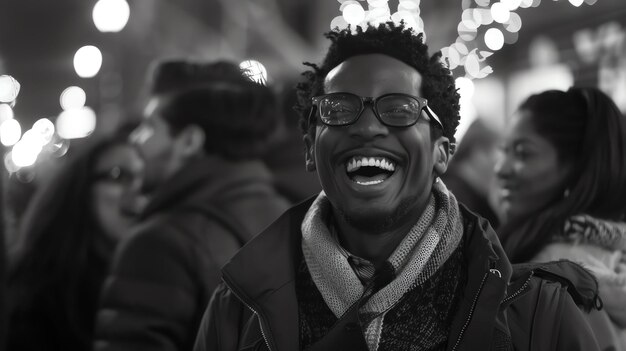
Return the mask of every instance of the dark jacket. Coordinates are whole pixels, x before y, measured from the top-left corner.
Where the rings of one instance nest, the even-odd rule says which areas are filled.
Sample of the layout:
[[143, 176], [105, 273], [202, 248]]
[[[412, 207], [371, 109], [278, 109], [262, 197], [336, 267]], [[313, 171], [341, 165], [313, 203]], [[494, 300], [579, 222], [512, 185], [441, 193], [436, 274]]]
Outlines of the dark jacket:
[[[584, 320], [581, 312], [567, 291], [568, 287], [565, 281], [536, 278], [531, 269], [521, 269], [510, 284], [513, 270], [488, 222], [463, 208], [462, 211], [465, 223], [465, 255], [468, 262], [468, 280], [456, 315], [453, 320], [447, 350], [512, 350], [513, 345], [518, 350], [598, 350], [596, 342]], [[311, 203], [307, 201], [288, 211], [267, 229], [244, 247], [223, 269], [223, 283], [217, 289], [204, 316], [195, 345], [194, 351], [218, 350], [222, 351], [241, 350], [258, 350], [291, 351], [299, 349], [299, 331], [298, 308], [295, 289], [295, 272], [301, 257], [301, 222]], [[593, 277], [576, 269], [588, 287], [595, 284]], [[585, 291], [595, 297], [597, 291]]]
[[[218, 163], [201, 159], [187, 165], [158, 190], [143, 214], [144, 220], [136, 232], [125, 242], [121, 243], [115, 256], [110, 275], [106, 281], [101, 299], [101, 307], [97, 317], [95, 350], [191, 350], [202, 314], [220, 278], [220, 268], [241, 247], [242, 243], [261, 231], [282, 213], [289, 204], [274, 191], [269, 172], [262, 163], [255, 161], [233, 163], [225, 161]], [[210, 205], [232, 221], [239, 230], [233, 230], [206, 210]]]

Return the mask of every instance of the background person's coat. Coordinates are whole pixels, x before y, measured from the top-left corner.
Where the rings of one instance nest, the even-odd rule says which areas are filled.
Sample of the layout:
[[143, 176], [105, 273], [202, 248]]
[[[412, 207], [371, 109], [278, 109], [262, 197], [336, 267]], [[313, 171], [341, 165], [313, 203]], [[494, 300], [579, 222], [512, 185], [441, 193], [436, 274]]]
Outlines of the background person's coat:
[[[114, 260], [111, 273], [105, 284], [97, 320], [95, 351], [119, 350], [191, 350], [202, 313], [220, 279], [219, 269], [240, 247], [242, 243], [266, 227], [288, 207], [288, 203], [273, 188], [272, 179], [266, 167], [258, 161], [216, 164], [200, 159], [188, 165], [161, 187], [144, 212], [145, 221], [128, 241], [121, 244]], [[207, 213], [207, 207], [216, 209], [245, 233], [236, 233], [215, 216]]]
[[[516, 350], [598, 350], [597, 344], [580, 310], [568, 292], [565, 282], [537, 278], [526, 268], [516, 274], [516, 280], [509, 283], [513, 270], [487, 221], [476, 216], [462, 207], [465, 224], [465, 255], [468, 260], [468, 280], [462, 300], [452, 325], [447, 350], [482, 350], [499, 349], [510, 350], [513, 345]], [[311, 199], [290, 210], [242, 249], [223, 269], [224, 282], [217, 289], [204, 316], [195, 345], [194, 351], [218, 350], [222, 351], [253, 350], [291, 351], [299, 349], [299, 332], [298, 309], [295, 290], [295, 272], [301, 257], [301, 222], [311, 203]], [[575, 270], [586, 286], [596, 286], [593, 278], [576, 266]], [[594, 291], [588, 292], [588, 300], [593, 300]]]
[[[546, 246], [531, 261], [543, 262], [561, 259], [567, 259], [579, 263], [593, 273], [599, 282], [599, 294], [604, 306], [600, 311], [592, 311], [586, 318], [594, 332], [602, 350], [626, 351], [626, 231], [626, 225], [622, 223], [616, 223], [623, 239], [618, 242], [613, 249], [604, 247], [598, 244], [568, 241], [553, 243]], [[612, 225], [607, 221], [605, 225]]]

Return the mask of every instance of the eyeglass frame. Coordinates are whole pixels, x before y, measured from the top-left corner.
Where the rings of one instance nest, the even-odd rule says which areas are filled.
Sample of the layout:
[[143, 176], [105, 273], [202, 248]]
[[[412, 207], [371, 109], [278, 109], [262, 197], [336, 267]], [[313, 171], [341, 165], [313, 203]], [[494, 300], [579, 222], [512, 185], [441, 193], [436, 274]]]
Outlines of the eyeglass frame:
[[361, 108], [359, 112], [355, 114], [354, 119], [348, 123], [338, 124], [330, 124], [325, 122], [323, 118], [320, 115], [320, 119], [324, 125], [337, 127], [350, 125], [356, 123], [361, 116], [366, 107], [366, 104], [369, 104], [376, 117], [383, 125], [391, 127], [403, 128], [412, 126], [419, 121], [419, 117], [413, 122], [411, 124], [400, 126], [391, 125], [385, 122], [380, 115], [377, 108], [377, 102], [381, 99], [390, 96], [400, 96], [409, 97], [418, 102], [420, 112], [425, 111], [426, 115], [432, 120], [434, 120], [442, 131], [444, 130], [443, 124], [437, 115], [428, 105], [427, 99], [409, 94], [401, 93], [390, 93], [381, 95], [375, 98], [373, 97], [364, 97], [353, 93], [345, 92], [336, 92], [315, 96], [311, 98], [312, 104], [308, 119], [310, 125], [316, 111], [319, 111], [319, 102], [323, 99], [331, 95], [339, 95], [337, 94], [351, 95], [359, 98], [361, 102]]

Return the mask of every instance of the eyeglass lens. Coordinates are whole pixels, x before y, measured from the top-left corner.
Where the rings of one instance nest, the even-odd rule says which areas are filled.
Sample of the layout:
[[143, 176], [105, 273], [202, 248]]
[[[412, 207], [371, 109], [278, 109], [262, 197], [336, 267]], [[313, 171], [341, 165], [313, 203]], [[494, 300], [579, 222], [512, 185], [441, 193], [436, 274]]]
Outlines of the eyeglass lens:
[[[376, 100], [376, 105], [374, 108], [382, 122], [388, 125], [402, 127], [414, 124], [418, 119], [421, 113], [421, 105], [417, 100], [409, 96], [391, 94]], [[362, 101], [360, 97], [350, 94], [332, 94], [324, 97], [319, 103], [320, 115], [323, 122], [330, 125], [344, 125], [354, 123], [363, 109]]]

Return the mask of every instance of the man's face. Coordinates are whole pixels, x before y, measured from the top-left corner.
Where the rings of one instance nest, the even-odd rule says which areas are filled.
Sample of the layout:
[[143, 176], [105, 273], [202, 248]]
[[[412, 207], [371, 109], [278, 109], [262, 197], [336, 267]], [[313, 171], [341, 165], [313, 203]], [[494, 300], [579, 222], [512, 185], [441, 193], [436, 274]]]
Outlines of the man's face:
[[[307, 159], [316, 169], [323, 188], [336, 211], [352, 225], [366, 231], [375, 231], [395, 228], [416, 221], [429, 198], [434, 178], [434, 168], [436, 151], [433, 146], [428, 119], [423, 116], [415, 125], [408, 127], [388, 127], [378, 120], [371, 108], [367, 107], [356, 122], [346, 126], [325, 126], [318, 119], [314, 141], [307, 140]], [[329, 72], [325, 81], [325, 93], [347, 92], [366, 97], [376, 97], [390, 93], [400, 93], [421, 96], [422, 77], [415, 69], [396, 59], [380, 54], [372, 54], [351, 57]], [[363, 166], [365, 159], [369, 166]]]
[[175, 139], [171, 134], [168, 124], [159, 114], [160, 109], [164, 101], [164, 97], [152, 97], [144, 112], [144, 118], [140, 125], [134, 130], [130, 137], [130, 141], [137, 149], [144, 162], [143, 191], [147, 193], [152, 191], [161, 184], [176, 170]]

